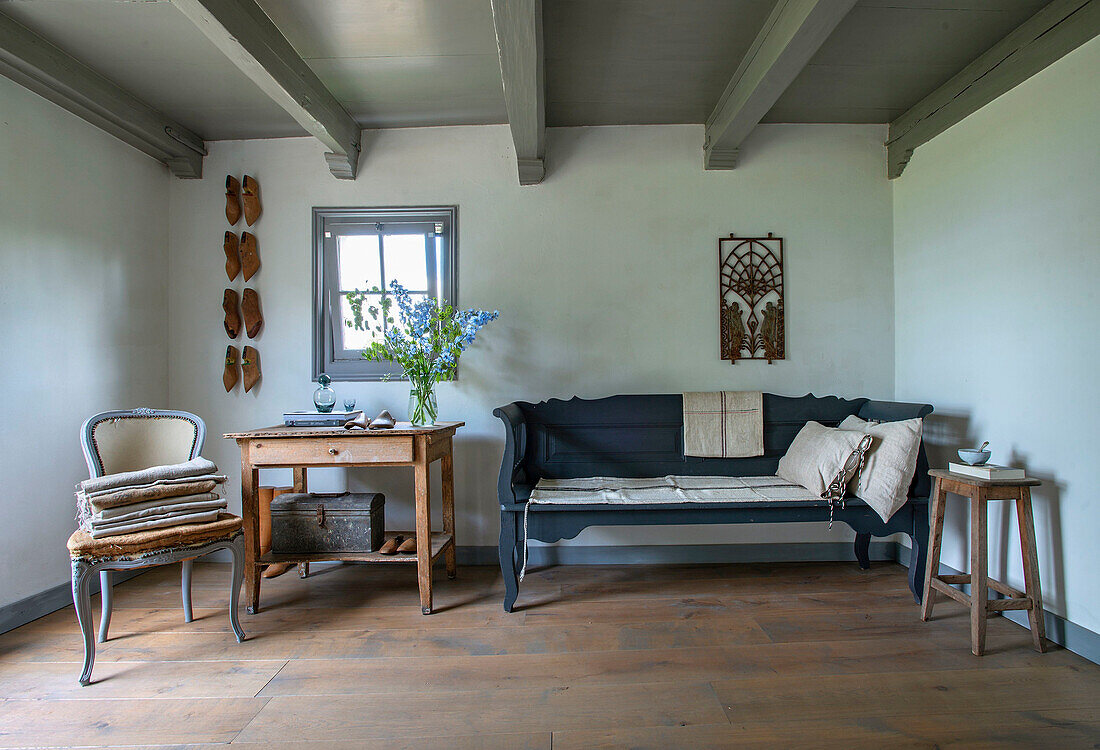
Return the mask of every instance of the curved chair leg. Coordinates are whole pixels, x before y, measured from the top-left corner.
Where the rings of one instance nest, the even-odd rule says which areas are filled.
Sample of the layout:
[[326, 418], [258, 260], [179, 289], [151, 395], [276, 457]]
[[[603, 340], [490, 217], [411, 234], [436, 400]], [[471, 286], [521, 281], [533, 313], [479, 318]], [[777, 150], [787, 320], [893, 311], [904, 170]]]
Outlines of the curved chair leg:
[[869, 547], [872, 537], [871, 533], [865, 533], [857, 532], [854, 544], [854, 551], [860, 568], [866, 570], [870, 568]]
[[185, 623], [189, 623], [193, 621], [193, 612], [191, 590], [193, 563], [192, 558], [181, 562], [181, 585], [182, 601]]
[[243, 535], [237, 537], [229, 546], [233, 558], [229, 612], [231, 626], [239, 643], [245, 639], [245, 634], [239, 622], [238, 615], [238, 602], [243, 580], [245, 556], [244, 539]]
[[91, 611], [90, 586], [92, 567], [87, 563], [81, 560], [72, 560], [72, 589], [74, 606], [84, 642], [84, 658], [83, 667], [79, 682], [83, 687], [89, 684], [95, 655], [95, 644]]
[[113, 604], [112, 598], [113, 594], [112, 588], [111, 575], [109, 571], [100, 571], [101, 618], [98, 635], [98, 641], [102, 643], [107, 641], [112, 614]]

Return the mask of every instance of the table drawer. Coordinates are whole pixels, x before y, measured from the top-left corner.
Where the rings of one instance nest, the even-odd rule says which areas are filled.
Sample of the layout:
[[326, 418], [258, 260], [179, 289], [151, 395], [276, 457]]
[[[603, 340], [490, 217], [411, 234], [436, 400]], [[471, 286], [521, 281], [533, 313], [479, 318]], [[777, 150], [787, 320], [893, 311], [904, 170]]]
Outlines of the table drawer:
[[331, 465], [412, 462], [414, 453], [413, 437], [362, 438], [334, 437], [330, 438], [282, 439], [260, 439], [252, 441], [249, 454], [252, 465]]

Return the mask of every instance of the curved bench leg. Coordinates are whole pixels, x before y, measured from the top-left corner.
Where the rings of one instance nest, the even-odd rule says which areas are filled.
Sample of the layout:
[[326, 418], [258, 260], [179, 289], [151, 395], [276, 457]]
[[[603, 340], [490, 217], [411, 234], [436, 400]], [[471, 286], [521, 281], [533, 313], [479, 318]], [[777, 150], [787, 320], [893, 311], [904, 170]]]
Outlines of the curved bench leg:
[[498, 555], [505, 588], [503, 607], [506, 612], [512, 612], [519, 593], [519, 581], [515, 556], [517, 543], [516, 530], [518, 519], [518, 514], [502, 510]]
[[244, 575], [245, 559], [244, 537], [240, 536], [229, 545], [233, 558], [229, 607], [229, 614], [230, 622], [238, 643], [242, 642], [246, 638], [238, 618], [238, 603]]
[[102, 643], [107, 641], [110, 623], [112, 615], [113, 603], [112, 599], [113, 595], [111, 577], [110, 571], [100, 571], [101, 618], [98, 635], [98, 641]]
[[193, 560], [189, 559], [181, 562], [181, 589], [184, 618], [185, 623], [189, 623], [193, 621], [193, 613], [191, 589], [193, 566]]
[[857, 533], [854, 544], [854, 549], [856, 558], [861, 569], [866, 570], [870, 569], [869, 547], [872, 537], [871, 533]]
[[90, 584], [92, 573], [92, 567], [86, 562], [79, 560], [72, 560], [72, 589], [74, 606], [84, 642], [84, 659], [82, 672], [79, 681], [80, 685], [85, 686], [89, 684], [95, 655], [95, 640], [93, 636], [93, 626], [91, 613]]
[[926, 505], [918, 505], [913, 507], [913, 529], [909, 536], [911, 540], [912, 548], [909, 564], [908, 578], [909, 586], [915, 600], [918, 604], [922, 603], [926, 570], [929, 540], [929, 533], [928, 510]]

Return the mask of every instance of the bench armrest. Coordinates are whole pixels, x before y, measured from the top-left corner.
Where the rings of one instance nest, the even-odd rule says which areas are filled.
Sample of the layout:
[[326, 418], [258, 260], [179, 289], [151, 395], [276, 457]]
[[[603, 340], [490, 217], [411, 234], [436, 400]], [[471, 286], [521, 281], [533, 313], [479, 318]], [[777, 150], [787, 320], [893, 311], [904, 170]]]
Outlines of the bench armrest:
[[513, 403], [494, 409], [493, 414], [504, 422], [506, 442], [497, 487], [499, 501], [502, 507], [520, 505], [524, 505], [529, 497], [532, 489], [527, 479], [523, 464], [526, 451], [527, 426], [523, 412], [517, 403]]

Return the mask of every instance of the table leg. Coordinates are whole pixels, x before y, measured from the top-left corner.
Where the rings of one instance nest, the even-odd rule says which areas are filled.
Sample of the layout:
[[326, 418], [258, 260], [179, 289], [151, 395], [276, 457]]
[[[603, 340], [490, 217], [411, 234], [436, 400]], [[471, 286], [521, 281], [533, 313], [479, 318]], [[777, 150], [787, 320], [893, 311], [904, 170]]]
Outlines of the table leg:
[[432, 579], [429, 468], [427, 460], [427, 441], [420, 437], [417, 448], [417, 459], [414, 466], [415, 504], [415, 526], [418, 581], [422, 612], [426, 615], [432, 612]]
[[1045, 647], [1045, 626], [1043, 604], [1042, 600], [1032, 506], [1029, 486], [1020, 488], [1020, 497], [1016, 500], [1016, 505], [1025, 580], [1025, 591], [1031, 602], [1031, 607], [1028, 611], [1029, 622], [1034, 648], [1041, 653]]
[[971, 508], [971, 614], [970, 612], [972, 649], [973, 655], [983, 655], [986, 632], [988, 591], [987, 560], [987, 503], [984, 491], [980, 488], [976, 488], [970, 500]]
[[[304, 493], [308, 492], [308, 487], [307, 468], [303, 467], [293, 468], [293, 492], [298, 493]], [[300, 578], [307, 578], [309, 574], [309, 562], [300, 562], [297, 566], [298, 573]]]
[[446, 571], [449, 579], [456, 579], [457, 571], [456, 544], [455, 537], [454, 483], [453, 460], [453, 443], [448, 439], [448, 451], [441, 458], [442, 500], [442, 523], [444, 532], [452, 535], [452, 542], [445, 552]]
[[257, 561], [260, 555], [259, 544], [259, 519], [258, 470], [251, 465], [248, 443], [241, 443], [242, 462], [241, 467], [242, 512], [245, 552], [246, 611], [250, 614], [255, 614], [258, 610], [261, 574], [262, 570]]
[[946, 492], [942, 490], [940, 478], [936, 478], [932, 497], [930, 523], [930, 534], [928, 554], [921, 610], [921, 618], [923, 622], [929, 620], [932, 614], [936, 592], [932, 585], [933, 579], [939, 572], [939, 566], [944, 520]]

